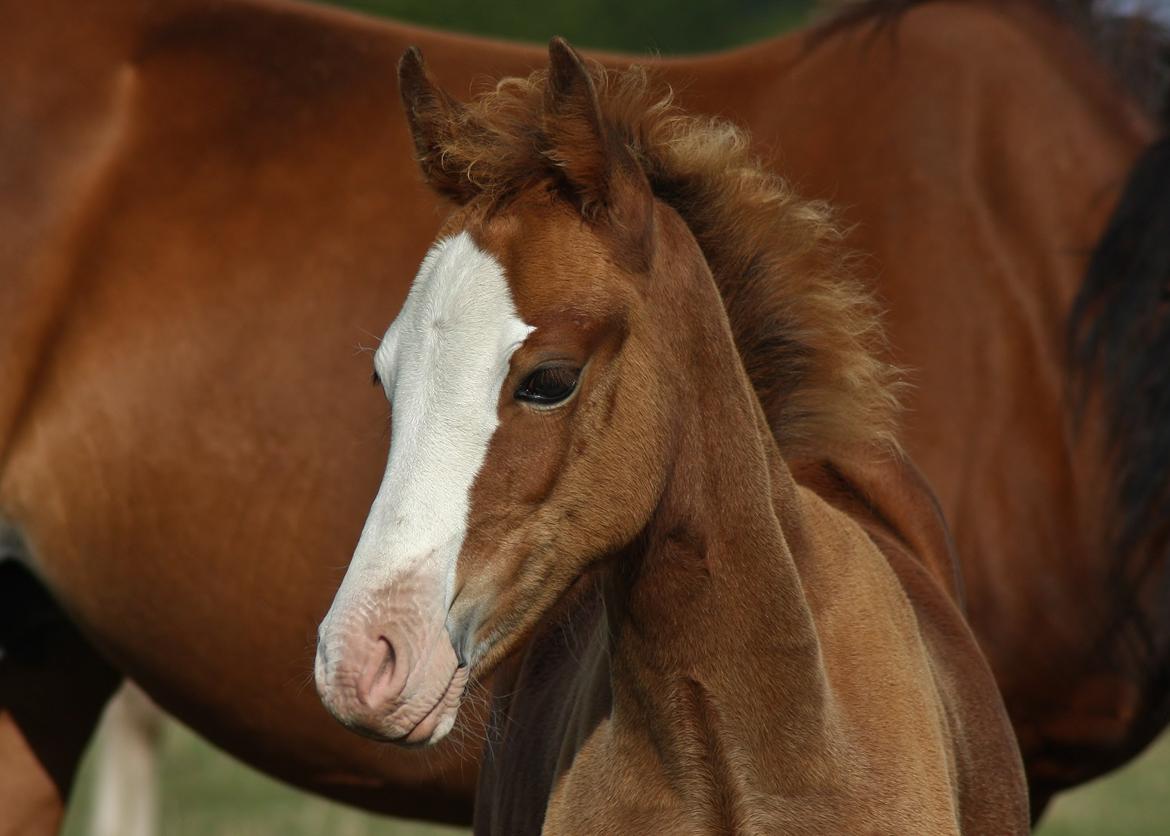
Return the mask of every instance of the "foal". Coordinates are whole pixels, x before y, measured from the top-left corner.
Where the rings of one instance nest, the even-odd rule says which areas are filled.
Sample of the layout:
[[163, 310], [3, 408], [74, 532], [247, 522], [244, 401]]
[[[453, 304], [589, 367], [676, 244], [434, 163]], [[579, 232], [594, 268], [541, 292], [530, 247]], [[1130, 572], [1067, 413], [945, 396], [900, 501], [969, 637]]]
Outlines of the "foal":
[[[552, 42], [550, 71], [506, 82], [465, 107], [432, 86], [416, 51], [404, 56], [399, 77], [419, 159], [427, 182], [457, 204], [375, 357], [376, 374], [394, 407], [390, 460], [349, 571], [321, 628], [316, 675], [323, 701], [341, 721], [368, 735], [413, 744], [434, 743], [450, 729], [469, 674], [496, 674], [491, 726], [475, 811], [480, 833], [762, 833], [1007, 834], [1028, 832], [1026, 793], [1018, 751], [994, 682], [956, 606], [947, 536], [928, 492], [892, 443], [891, 372], [876, 358], [872, 304], [842, 273], [832, 227], [821, 207], [801, 203], [746, 156], [743, 138], [728, 125], [691, 119], [648, 95], [643, 75], [589, 68], [563, 41]], [[748, 373], [784, 392], [782, 414], [765, 416]], [[733, 335], [723, 304], [756, 310]]]

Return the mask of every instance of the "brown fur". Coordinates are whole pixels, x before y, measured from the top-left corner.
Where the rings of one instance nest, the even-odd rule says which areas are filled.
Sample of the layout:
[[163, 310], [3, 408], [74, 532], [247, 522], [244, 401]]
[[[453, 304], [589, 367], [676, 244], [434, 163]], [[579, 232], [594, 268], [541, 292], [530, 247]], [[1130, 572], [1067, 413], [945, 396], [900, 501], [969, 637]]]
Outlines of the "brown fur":
[[[469, 821], [476, 724], [470, 722], [451, 745], [424, 755], [387, 750], [341, 729], [303, 682], [312, 664], [312, 634], [339, 580], [385, 463], [385, 401], [367, 385], [369, 360], [356, 350], [391, 321], [441, 216], [432, 192], [421, 183], [392, 76], [406, 46], [421, 45], [447, 88], [461, 95], [482, 75], [524, 76], [546, 60], [540, 49], [432, 31], [281, 0], [0, 3], [0, 181], [0, 551], [27, 561], [86, 639], [83, 651], [44, 659], [71, 716], [97, 716], [108, 683], [83, 672], [106, 658], [194, 729], [253, 766], [332, 797], [399, 815]], [[686, 109], [749, 127], [756, 151], [807, 196], [832, 201], [879, 288], [893, 363], [912, 370], [900, 438], [937, 494], [961, 555], [969, 618], [991, 663], [1023, 747], [1035, 804], [1118, 765], [1149, 742], [1166, 716], [1148, 665], [1126, 661], [1123, 601], [1105, 591], [1118, 558], [1107, 534], [1119, 524], [1107, 487], [1118, 472], [1100, 410], [1108, 396], [1095, 379], [1078, 433], [1071, 432], [1064, 348], [1066, 317], [1122, 182], [1155, 128], [1073, 29], [1029, 3], [937, 2], [911, 7], [882, 26], [867, 18], [811, 41], [807, 30], [720, 55], [648, 61]], [[0, 714], [21, 743], [0, 741], [5, 764], [57, 762], [61, 781], [26, 774], [3, 781], [59, 810], [89, 730], [60, 724], [36, 682], [1, 662]], [[909, 509], [892, 479], [870, 479], [851, 501], [893, 520]], [[19, 717], [13, 702], [42, 711]]]
[[[1086, 42], [1093, 44], [1100, 59], [1108, 65], [1151, 119], [1159, 121], [1163, 128], [1170, 127], [1170, 30], [1150, 13], [1154, 6], [1138, 3], [1129, 8], [1103, 0], [1000, 0], [1003, 7], [1017, 6], [1031, 12], [1038, 10], [1047, 12], [1060, 24], [1073, 24]], [[896, 23], [901, 16], [914, 8], [938, 0], [828, 0], [821, 5], [834, 11], [826, 24], [820, 28], [815, 40], [863, 24], [878, 24], [879, 28], [887, 28]], [[966, 0], [975, 3], [981, 0]]]
[[[636, 167], [655, 195], [680, 213], [697, 238], [717, 280], [741, 352], [779, 442], [786, 452], [816, 455], [853, 443], [894, 444], [896, 371], [881, 359], [884, 341], [874, 300], [852, 274], [841, 230], [825, 202], [802, 200], [785, 180], [763, 167], [745, 131], [724, 120], [687, 114], [673, 104], [673, 96], [640, 66], [616, 71], [590, 61], [587, 80], [597, 92], [598, 111], [564, 113], [548, 111], [550, 76], [545, 70], [503, 81], [468, 104], [441, 111], [449, 120], [415, 119], [432, 130], [430, 144], [415, 142], [426, 178], [440, 193], [463, 201], [478, 194], [498, 204], [548, 177], [559, 177], [577, 188], [582, 213], [590, 218], [611, 202], [598, 184], [611, 182], [601, 167], [614, 157], [619, 168]], [[409, 52], [401, 72], [408, 112], [416, 115], [447, 94], [413, 95], [418, 56]], [[618, 153], [602, 154], [586, 140], [594, 123]]]
[[[955, 603], [953, 554], [931, 494], [904, 459], [875, 461], [870, 437], [835, 443], [831, 457], [798, 483], [763, 414], [699, 243], [674, 206], [646, 198], [652, 178], [638, 178], [608, 122], [580, 115], [609, 112], [607, 90], [566, 45], [554, 41], [551, 52], [553, 87], [527, 127], [510, 122], [515, 134], [558, 136], [557, 158], [574, 162], [567, 194], [521, 168], [522, 187], [501, 182], [454, 212], [442, 234], [466, 230], [503, 264], [517, 310], [536, 331], [514, 355], [500, 393], [496, 431], [475, 484], [448, 623], [465, 644], [473, 675], [493, 675], [503, 660], [518, 653], [521, 659], [496, 679], [491, 753], [482, 771], [475, 809], [477, 833], [1026, 833], [1029, 821], [1022, 764], [994, 681]], [[549, 356], [583, 370], [575, 394], [555, 409], [532, 409], [511, 394]], [[851, 402], [840, 396], [819, 426], [847, 424], [868, 407], [864, 391]], [[416, 147], [432, 147], [431, 136], [461, 136], [460, 127], [415, 121]], [[808, 227], [797, 206], [781, 216], [780, 241], [796, 238]], [[817, 322], [827, 341], [850, 342], [850, 318]], [[619, 249], [645, 242], [645, 257], [630, 258]]]

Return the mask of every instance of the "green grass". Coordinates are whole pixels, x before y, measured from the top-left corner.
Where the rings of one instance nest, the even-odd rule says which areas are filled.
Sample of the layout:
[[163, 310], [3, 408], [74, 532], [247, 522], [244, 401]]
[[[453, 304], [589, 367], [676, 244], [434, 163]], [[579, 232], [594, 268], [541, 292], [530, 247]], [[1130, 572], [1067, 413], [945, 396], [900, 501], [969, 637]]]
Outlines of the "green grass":
[[1059, 798], [1036, 832], [1042, 836], [1166, 836], [1170, 833], [1170, 735], [1165, 735], [1139, 758], [1125, 767]]
[[[170, 722], [164, 732], [160, 761], [160, 836], [335, 836], [461, 836], [469, 831], [371, 815], [313, 796], [267, 777], [220, 752], [177, 723]], [[62, 836], [86, 836], [94, 776], [93, 751], [87, 754]]]
[[[367, 815], [298, 791], [266, 777], [225, 756], [175, 723], [165, 733], [160, 766], [162, 836], [345, 836], [457, 836], [468, 831]], [[1042, 836], [1165, 836], [1170, 833], [1170, 736], [1127, 767], [1059, 799], [1037, 832]], [[64, 831], [65, 836], [85, 836], [93, 775], [88, 757]]]

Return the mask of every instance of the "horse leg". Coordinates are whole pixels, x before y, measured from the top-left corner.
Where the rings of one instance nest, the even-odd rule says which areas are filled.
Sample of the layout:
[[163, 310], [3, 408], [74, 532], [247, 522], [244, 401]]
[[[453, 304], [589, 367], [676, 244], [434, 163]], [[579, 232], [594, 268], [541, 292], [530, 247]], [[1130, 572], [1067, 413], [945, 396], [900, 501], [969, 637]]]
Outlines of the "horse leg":
[[110, 703], [103, 717], [97, 740], [97, 776], [94, 791], [94, 802], [89, 830], [90, 836], [152, 836], [157, 832], [158, 794], [157, 754], [164, 728], [165, 714], [136, 686], [128, 681]]
[[105, 704], [119, 682], [121, 676], [99, 656], [25, 567], [15, 560], [0, 560], [0, 836], [38, 836], [57, 833], [79, 761]]

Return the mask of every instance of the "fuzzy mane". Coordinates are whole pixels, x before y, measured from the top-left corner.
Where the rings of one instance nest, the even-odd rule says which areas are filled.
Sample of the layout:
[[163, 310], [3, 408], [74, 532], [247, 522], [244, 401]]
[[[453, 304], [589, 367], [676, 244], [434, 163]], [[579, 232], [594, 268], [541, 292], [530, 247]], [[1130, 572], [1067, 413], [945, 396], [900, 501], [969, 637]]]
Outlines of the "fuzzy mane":
[[[855, 278], [842, 232], [825, 203], [801, 200], [784, 180], [767, 170], [751, 152], [747, 134], [724, 120], [688, 115], [673, 104], [669, 89], [653, 85], [645, 69], [609, 70], [589, 61], [588, 71], [597, 92], [605, 134], [628, 148], [646, 176], [654, 195], [677, 211], [695, 236], [716, 280], [743, 361], [778, 442], [786, 454], [822, 456], [856, 444], [895, 446], [897, 372], [880, 358], [885, 350], [880, 312], [868, 290]], [[460, 174], [448, 193], [475, 193], [501, 205], [525, 188], [561, 180], [565, 166], [572, 163], [575, 148], [553, 138], [546, 103], [549, 74], [541, 70], [525, 78], [506, 78], [462, 107], [445, 99], [449, 124], [436, 144], [420, 151], [420, 165]], [[588, 218], [602, 208], [585, 200], [580, 208]]]

